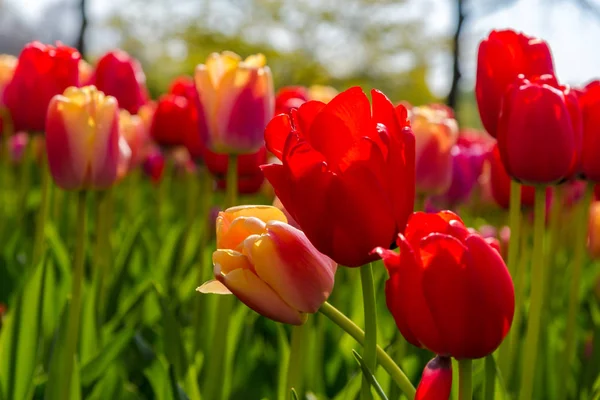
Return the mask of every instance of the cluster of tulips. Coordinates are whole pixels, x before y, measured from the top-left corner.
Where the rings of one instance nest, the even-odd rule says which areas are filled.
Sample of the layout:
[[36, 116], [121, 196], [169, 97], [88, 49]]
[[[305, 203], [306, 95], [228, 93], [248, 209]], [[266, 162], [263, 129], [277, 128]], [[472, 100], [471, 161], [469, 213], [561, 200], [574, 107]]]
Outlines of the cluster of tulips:
[[[511, 30], [493, 31], [479, 46], [475, 94], [485, 132], [460, 128], [451, 109], [439, 104], [413, 106], [404, 101], [394, 104], [379, 90], [372, 90], [369, 97], [358, 86], [339, 93], [331, 87], [285, 86], [276, 92], [265, 56], [258, 54], [243, 59], [231, 52], [210, 55], [205, 63], [197, 66], [193, 77], [178, 77], [158, 100], [150, 100], [140, 63], [121, 50], [110, 51], [91, 66], [73, 48], [29, 43], [17, 58], [0, 55], [0, 118], [4, 159], [38, 165], [41, 195], [32, 260], [34, 266], [43, 259], [49, 196], [53, 184], [62, 190], [77, 192], [77, 225], [65, 347], [58, 353], [49, 398], [70, 399], [77, 360], [83, 294], [86, 289], [86, 244], [87, 196], [92, 192], [109, 192], [113, 186], [133, 185], [141, 171], [158, 187], [175, 176], [210, 180], [196, 196], [205, 207], [191, 216], [216, 225], [216, 248], [212, 254], [214, 280], [196, 282], [200, 293], [232, 295], [264, 317], [299, 329], [318, 311], [363, 345], [362, 357], [357, 354], [362, 373], [361, 399], [387, 398], [375, 376], [379, 364], [407, 397], [425, 400], [449, 399], [455, 390], [459, 398], [541, 398], [534, 383], [543, 376], [542, 346], [548, 346], [544, 326], [563, 320], [556, 358], [562, 375], [551, 398], [564, 399], [584, 395], [571, 384], [573, 359], [583, 339], [577, 330], [586, 257], [600, 257], [600, 203], [592, 204], [594, 183], [600, 183], [600, 80], [577, 89], [558, 83], [548, 43]], [[395, 359], [378, 346], [377, 276], [386, 267], [385, 301], [405, 342], [432, 353], [416, 388], [403, 371], [403, 359]], [[218, 298], [214, 331], [205, 398], [220, 400], [229, 321], [235, 303], [231, 295]], [[327, 301], [334, 290], [335, 276], [343, 268], [359, 268], [364, 308], [363, 329]], [[290, 354], [288, 392], [303, 396], [295, 364], [300, 354]], [[485, 380], [479, 393], [472, 360], [485, 358]], [[215, 216], [204, 192], [226, 191]], [[240, 196], [260, 194], [270, 205], [240, 205]], [[0, 398], [19, 398], [8, 388], [0, 387]], [[484, 213], [503, 228], [478, 222]], [[508, 227], [503, 223], [500, 209], [508, 209]], [[477, 229], [464, 222], [470, 217]], [[562, 262], [554, 255], [568, 254]], [[197, 246], [208, 246], [206, 237]], [[106, 236], [111, 228], [102, 224]]]

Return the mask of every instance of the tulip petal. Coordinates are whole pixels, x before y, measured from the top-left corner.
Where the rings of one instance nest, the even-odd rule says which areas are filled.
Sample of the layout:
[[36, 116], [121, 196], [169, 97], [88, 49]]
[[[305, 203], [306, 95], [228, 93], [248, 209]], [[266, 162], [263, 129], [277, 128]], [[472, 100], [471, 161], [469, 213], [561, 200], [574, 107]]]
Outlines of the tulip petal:
[[214, 274], [217, 279], [237, 269], [244, 269], [253, 270], [253, 267], [245, 255], [238, 251], [227, 249], [217, 249], [212, 256]]
[[217, 280], [208, 280], [195, 290], [199, 292], [205, 294], [216, 294], [227, 295], [232, 293], [227, 287]]
[[467, 248], [457, 239], [449, 235], [437, 233], [432, 233], [421, 240], [421, 257], [424, 269], [423, 273], [422, 288], [425, 299], [439, 332], [443, 333], [447, 348], [440, 351], [433, 349], [436, 353], [444, 355], [450, 354], [456, 358], [460, 358], [471, 345], [465, 340], [471, 327], [468, 312], [470, 307], [469, 288], [466, 281], [466, 260]]
[[[295, 325], [300, 325], [304, 323], [306, 319], [306, 315], [292, 308], [281, 299], [272, 288], [263, 281], [253, 272], [247, 269], [235, 269], [222, 278], [217, 277], [236, 297], [253, 310], [262, 315], [275, 321]], [[222, 318], [228, 318], [231, 316], [219, 316]]]
[[227, 229], [223, 229], [223, 225], [220, 225], [218, 229], [217, 242], [217, 249], [232, 249], [236, 250], [248, 236], [256, 234], [260, 235], [265, 232], [266, 223], [257, 217], [246, 217], [238, 216], [230, 223]]
[[266, 147], [272, 153], [281, 161], [283, 156], [283, 151], [287, 137], [292, 133], [293, 129], [290, 117], [284, 114], [281, 114], [274, 117], [267, 126], [264, 133], [265, 137]]
[[466, 284], [468, 288], [469, 308], [469, 328], [463, 340], [469, 343], [468, 351], [463, 354], [463, 358], [479, 358], [491, 353], [498, 347], [508, 332], [512, 323], [514, 311], [514, 287], [509, 273], [498, 251], [488, 244], [485, 239], [475, 234], [468, 237], [464, 242], [469, 251], [469, 262], [465, 272]]
[[279, 294], [285, 302], [295, 309], [308, 313], [315, 313], [330, 294], [334, 284], [334, 275], [337, 267], [336, 263], [316, 250], [301, 231], [287, 224], [271, 220], [267, 225], [267, 234], [254, 241], [249, 250], [251, 259], [258, 276]]
[[452, 382], [452, 367], [450, 358], [437, 356], [427, 363], [416, 391], [415, 400], [447, 400], [450, 398]]
[[312, 100], [304, 103], [296, 110], [292, 110], [291, 114], [294, 126], [298, 133], [306, 140], [310, 142], [310, 137], [309, 133], [314, 120], [324, 108], [326, 104], [319, 101]]
[[422, 212], [415, 212], [410, 216], [408, 225], [406, 229], [405, 236], [414, 248], [419, 248], [421, 239], [433, 232], [449, 234], [451, 230], [450, 226], [450, 222], [454, 220], [460, 222], [458, 223], [464, 226], [460, 217], [450, 211], [444, 211], [434, 214]]

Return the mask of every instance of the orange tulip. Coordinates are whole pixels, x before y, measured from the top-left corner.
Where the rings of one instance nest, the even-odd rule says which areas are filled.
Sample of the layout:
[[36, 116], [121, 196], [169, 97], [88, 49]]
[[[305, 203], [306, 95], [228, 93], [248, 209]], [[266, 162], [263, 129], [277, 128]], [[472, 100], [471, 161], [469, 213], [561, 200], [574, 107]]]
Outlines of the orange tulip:
[[306, 313], [316, 313], [333, 289], [336, 263], [316, 250], [301, 231], [287, 224], [286, 217], [279, 209], [269, 206], [241, 206], [231, 208], [219, 213], [217, 220], [217, 249], [213, 254], [215, 280], [207, 282], [197, 289], [202, 293], [233, 294], [248, 306], [260, 314], [278, 322], [299, 325], [306, 321]]

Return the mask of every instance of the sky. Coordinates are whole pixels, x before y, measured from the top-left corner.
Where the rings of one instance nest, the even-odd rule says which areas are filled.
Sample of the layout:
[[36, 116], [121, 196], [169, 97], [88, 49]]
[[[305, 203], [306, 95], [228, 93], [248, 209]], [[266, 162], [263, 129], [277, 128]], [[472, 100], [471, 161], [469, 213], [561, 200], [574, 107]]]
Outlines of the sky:
[[[467, 19], [462, 39], [461, 64], [464, 79], [463, 83], [465, 90], [473, 86], [476, 63], [477, 44], [493, 29], [513, 28], [529, 35], [541, 37], [549, 43], [554, 55], [555, 67], [560, 81], [574, 85], [580, 85], [600, 76], [600, 52], [598, 46], [600, 42], [600, 15], [594, 15], [576, 5], [577, 0], [518, 0], [512, 5], [487, 15], [481, 15], [477, 9], [478, 0], [464, 2], [474, 5], [473, 14]], [[455, 12], [453, 0], [429, 0], [432, 12], [428, 14], [428, 30], [433, 34], [451, 34], [454, 28]], [[450, 84], [451, 68], [449, 54], [434, 60], [428, 79], [434, 93], [442, 95], [448, 90]], [[88, 0], [90, 18], [93, 23], [107, 18], [118, 6], [121, 0]], [[19, 13], [29, 20], [37, 20], [44, 17], [40, 14], [44, 7], [54, 0], [3, 0], [15, 4], [20, 4]], [[109, 50], [117, 39], [99, 35], [90, 37], [90, 44], [98, 51]], [[600, 0], [587, 0], [595, 5], [600, 9]]]

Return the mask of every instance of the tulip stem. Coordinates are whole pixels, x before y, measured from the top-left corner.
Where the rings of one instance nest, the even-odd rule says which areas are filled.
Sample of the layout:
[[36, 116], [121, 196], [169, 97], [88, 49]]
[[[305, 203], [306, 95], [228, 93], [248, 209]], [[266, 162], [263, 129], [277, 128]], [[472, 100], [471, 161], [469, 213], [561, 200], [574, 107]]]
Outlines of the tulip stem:
[[575, 236], [576, 234], [574, 256], [570, 270], [572, 274], [571, 279], [567, 316], [564, 351], [561, 364], [562, 368], [561, 379], [559, 379], [558, 395], [557, 399], [563, 399], [567, 398], [566, 393], [569, 373], [575, 351], [576, 337], [575, 333], [577, 312], [579, 303], [580, 286], [582, 271], [582, 266], [585, 254], [585, 249], [588, 217], [590, 204], [593, 196], [593, 189], [591, 185], [587, 185], [584, 197], [577, 206], [575, 226]]
[[[50, 177], [46, 161], [43, 159], [41, 170], [41, 202], [37, 217], [37, 223], [36, 227], [32, 260], [32, 264], [34, 267], [40, 262], [41, 262], [44, 251], [45, 239], [45, 227], [49, 211], [49, 195]], [[25, 203], [21, 206], [25, 209]], [[33, 160], [29, 160], [29, 162], [33, 162]]]
[[235, 154], [230, 154], [229, 158], [227, 174], [226, 183], [226, 191], [225, 208], [229, 208], [237, 205], [237, 201], [238, 177], [237, 172], [238, 160], [238, 156]]
[[[365, 327], [365, 340], [363, 358], [366, 367], [375, 375], [377, 364], [376, 352], [377, 342], [377, 315], [372, 266], [370, 262], [360, 268], [363, 298]], [[372, 399], [371, 386], [367, 377], [363, 375], [361, 389], [361, 399], [366, 400]]]
[[292, 327], [291, 344], [288, 367], [288, 394], [293, 389], [296, 391], [300, 398], [304, 398], [303, 393], [303, 376], [304, 354], [306, 350], [305, 346], [307, 330], [306, 324]]
[[[509, 221], [510, 237], [509, 242], [507, 260], [507, 267], [511, 276], [514, 281], [517, 271], [518, 255], [520, 242], [521, 210], [521, 185], [517, 182], [511, 180], [510, 188]], [[510, 367], [510, 348], [511, 336], [515, 334], [515, 330], [509, 331], [509, 336], [500, 347], [498, 354], [498, 364], [503, 374], [508, 375]]]
[[473, 396], [472, 395], [473, 390], [472, 385], [472, 359], [464, 359], [458, 361], [459, 377], [459, 394], [458, 396], [459, 400], [471, 400]]
[[537, 362], [540, 327], [542, 312], [545, 278], [544, 247], [545, 223], [545, 214], [546, 192], [544, 186], [538, 186], [535, 190], [534, 223], [534, 241], [533, 248], [530, 299], [529, 313], [527, 323], [527, 331], [523, 348], [524, 354], [522, 368], [521, 388], [519, 396], [519, 400], [528, 400], [532, 399], [535, 374]]
[[485, 383], [484, 400], [494, 400], [495, 396], [496, 371], [495, 360], [494, 362], [493, 354], [489, 354], [485, 359]]
[[[399, 366], [393, 360], [380, 346], [376, 346], [376, 352], [377, 360], [382, 367], [390, 376], [394, 380], [398, 386], [409, 399], [413, 399], [416, 393], [415, 388]], [[365, 342], [365, 332], [351, 320], [331, 304], [326, 301], [319, 310], [321, 313], [352, 337], [360, 344], [364, 346]]]
[[61, 399], [68, 400], [71, 393], [71, 380], [77, 348], [80, 323], [80, 319], [82, 298], [82, 287], [84, 276], [84, 270], [86, 235], [86, 213], [87, 191], [83, 190], [78, 193], [77, 210], [77, 216], [76, 245], [73, 266], [71, 297], [69, 310], [65, 353], [63, 378], [64, 380], [63, 391]]

